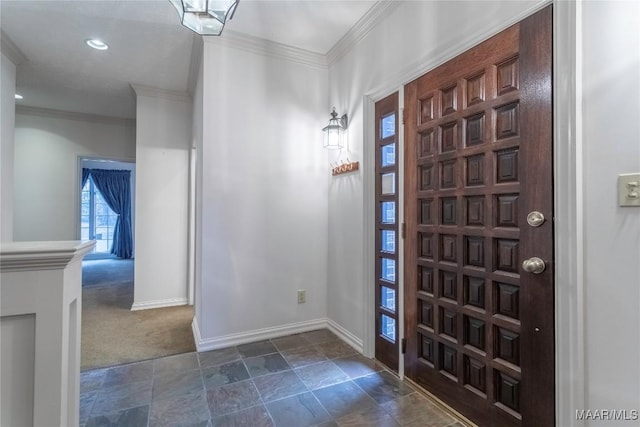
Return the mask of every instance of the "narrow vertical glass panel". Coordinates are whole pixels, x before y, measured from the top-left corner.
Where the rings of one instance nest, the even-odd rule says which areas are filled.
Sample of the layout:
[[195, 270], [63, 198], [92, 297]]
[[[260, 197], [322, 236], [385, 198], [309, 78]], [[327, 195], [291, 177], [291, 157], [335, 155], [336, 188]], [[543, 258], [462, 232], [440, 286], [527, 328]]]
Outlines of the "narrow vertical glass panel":
[[382, 190], [382, 194], [395, 194], [395, 173], [387, 173], [381, 175], [382, 185], [381, 184]]
[[394, 312], [396, 311], [396, 294], [394, 289], [383, 286], [381, 288], [381, 303], [380, 301], [381, 306], [385, 308]]
[[381, 250], [385, 252], [395, 253], [395, 231], [391, 230], [381, 230]]
[[381, 319], [382, 320], [381, 325], [381, 329], [380, 333], [385, 337], [394, 342], [395, 342], [396, 338], [395, 329], [395, 319], [392, 318], [386, 315], [382, 314]]
[[393, 144], [388, 144], [381, 147], [381, 166], [384, 167], [396, 164], [396, 143], [391, 143]]
[[390, 115], [386, 116], [381, 119], [381, 138], [384, 139], [395, 135], [395, 112]]
[[391, 201], [392, 202], [381, 202], [381, 222], [385, 224], [395, 224], [395, 202]]
[[390, 259], [386, 258], [381, 258], [381, 278], [390, 282], [395, 282], [396, 276], [395, 260]]

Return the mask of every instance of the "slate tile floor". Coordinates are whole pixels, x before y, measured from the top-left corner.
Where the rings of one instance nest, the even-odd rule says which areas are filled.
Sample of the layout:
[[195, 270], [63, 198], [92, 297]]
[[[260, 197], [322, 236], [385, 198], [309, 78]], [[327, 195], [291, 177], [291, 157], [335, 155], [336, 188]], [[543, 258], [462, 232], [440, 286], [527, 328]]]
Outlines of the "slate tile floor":
[[303, 427], [310, 426], [333, 427], [347, 426], [386, 427], [464, 427], [462, 424], [406, 383], [402, 382], [375, 362], [360, 355], [328, 330], [319, 330], [204, 353], [189, 353], [109, 368], [89, 371], [81, 373], [80, 425], [84, 427], [111, 426], [136, 427], [177, 426], [209, 427], [228, 426], [265, 427]]

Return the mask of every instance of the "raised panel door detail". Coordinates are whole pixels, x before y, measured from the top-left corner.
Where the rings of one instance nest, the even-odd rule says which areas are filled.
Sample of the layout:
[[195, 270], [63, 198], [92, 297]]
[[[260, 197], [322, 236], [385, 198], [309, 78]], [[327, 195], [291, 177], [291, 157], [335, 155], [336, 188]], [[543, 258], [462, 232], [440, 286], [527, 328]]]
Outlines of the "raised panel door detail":
[[434, 109], [433, 96], [430, 96], [423, 99], [419, 100], [420, 122], [422, 124], [434, 119]]
[[519, 89], [519, 77], [518, 58], [515, 57], [496, 65], [497, 72], [496, 73], [496, 84], [498, 95], [502, 95]]
[[440, 126], [441, 153], [445, 153], [455, 151], [457, 147], [458, 129], [457, 122], [451, 122]]
[[440, 223], [443, 225], [457, 225], [457, 200], [454, 196], [454, 198], [445, 198], [441, 199], [441, 218]]
[[464, 303], [470, 305], [483, 309], [485, 308], [485, 279], [477, 277], [468, 276], [464, 275], [464, 295], [465, 293]]
[[434, 273], [432, 268], [428, 267], [421, 266], [418, 270], [418, 282], [420, 285], [420, 290], [429, 294], [433, 294], [433, 283], [434, 285], [433, 275]]
[[495, 239], [495, 246], [494, 253], [496, 258], [495, 261], [495, 270], [518, 273], [519, 271], [519, 241], [510, 239]]
[[419, 303], [420, 306], [419, 311], [421, 315], [420, 318], [420, 323], [425, 326], [429, 328], [433, 329], [433, 305], [429, 302], [420, 300]]
[[465, 376], [465, 384], [470, 386], [474, 389], [480, 392], [484, 395], [486, 392], [486, 368], [484, 364], [480, 361], [475, 359], [468, 356], [464, 356]]
[[516, 182], [519, 180], [518, 171], [518, 149], [509, 149], [496, 152], [496, 183], [503, 183]]
[[470, 226], [485, 226], [485, 206], [484, 202], [485, 200], [484, 196], [469, 196], [465, 198], [466, 212], [465, 219], [466, 217], [465, 225]]
[[420, 214], [419, 223], [423, 225], [433, 225], [433, 211], [434, 199], [420, 199]]
[[520, 381], [519, 381], [504, 373], [500, 372], [496, 372], [496, 401], [517, 412], [520, 412]]
[[440, 188], [445, 189], [454, 188], [456, 187], [457, 171], [457, 160], [450, 160], [448, 161], [441, 162], [441, 173]]
[[457, 273], [443, 270], [440, 270], [440, 281], [439, 279], [440, 287], [440, 296], [454, 301], [457, 300]]
[[434, 164], [427, 164], [420, 167], [419, 172], [419, 176], [420, 190], [425, 191], [434, 189]]
[[420, 344], [419, 349], [419, 358], [423, 359], [429, 363], [433, 364], [435, 360], [435, 354], [434, 343], [433, 339], [432, 339], [427, 336], [421, 334], [417, 334], [419, 335], [419, 340]]
[[429, 129], [419, 134], [418, 154], [418, 158], [421, 158], [431, 156], [434, 154], [436, 145], [435, 136], [433, 129]]
[[496, 313], [502, 315], [510, 317], [514, 319], [520, 319], [519, 300], [519, 295], [520, 289], [518, 286], [497, 282], [495, 283], [496, 289], [496, 302], [495, 300]]
[[445, 262], [456, 263], [457, 261], [457, 254], [456, 245], [457, 237], [454, 235], [441, 235], [440, 238], [441, 242], [440, 253], [440, 260]]
[[502, 359], [515, 365], [520, 365], [520, 335], [517, 333], [504, 328], [494, 328], [496, 329], [494, 333], [497, 338], [494, 342], [496, 343], [495, 353], [496, 357]]
[[479, 155], [472, 156], [465, 158], [466, 166], [466, 186], [478, 186], [484, 184], [484, 163], [485, 157], [483, 153]]
[[433, 259], [434, 255], [433, 250], [433, 245], [434, 247], [433, 241], [434, 237], [432, 233], [420, 233], [420, 241], [419, 256], [423, 258]]
[[457, 376], [457, 352], [455, 349], [441, 343], [440, 348], [440, 363], [442, 371], [443, 371], [449, 374], [454, 378], [458, 377]]
[[466, 95], [467, 102], [467, 106], [470, 106], [484, 102], [486, 98], [485, 91], [485, 75], [484, 71], [467, 78], [466, 81], [467, 94]]
[[445, 335], [457, 341], [457, 313], [452, 310], [440, 307], [440, 333]]
[[485, 351], [485, 323], [481, 320], [473, 318], [474, 317], [464, 316], [465, 324], [465, 344], [472, 346], [480, 350]]
[[495, 139], [500, 140], [517, 136], [519, 135], [519, 103], [512, 103], [507, 105], [499, 107], [495, 109], [495, 119], [496, 123], [495, 130]]
[[454, 84], [441, 90], [441, 94], [442, 116], [443, 116], [457, 112], [457, 91], [458, 87]]
[[518, 228], [518, 206], [519, 196], [516, 194], [504, 194], [502, 195], [497, 195], [495, 205], [497, 206], [496, 213], [496, 226], [501, 227], [511, 227]]
[[464, 251], [465, 265], [469, 265], [477, 267], [483, 268], [485, 267], [484, 248], [484, 237], [466, 236], [464, 238]]
[[466, 125], [465, 132], [465, 146], [469, 147], [477, 145], [484, 143], [485, 123], [485, 117], [484, 112], [468, 117], [465, 121]]

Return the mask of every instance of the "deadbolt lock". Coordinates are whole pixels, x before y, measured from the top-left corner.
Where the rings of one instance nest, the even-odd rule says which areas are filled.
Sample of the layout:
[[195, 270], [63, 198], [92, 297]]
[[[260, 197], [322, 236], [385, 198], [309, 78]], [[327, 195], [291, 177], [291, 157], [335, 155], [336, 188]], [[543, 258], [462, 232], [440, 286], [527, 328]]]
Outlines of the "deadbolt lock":
[[531, 211], [527, 216], [527, 222], [530, 226], [534, 227], [538, 227], [542, 225], [544, 223], [545, 219], [544, 215], [540, 212], [536, 211]]

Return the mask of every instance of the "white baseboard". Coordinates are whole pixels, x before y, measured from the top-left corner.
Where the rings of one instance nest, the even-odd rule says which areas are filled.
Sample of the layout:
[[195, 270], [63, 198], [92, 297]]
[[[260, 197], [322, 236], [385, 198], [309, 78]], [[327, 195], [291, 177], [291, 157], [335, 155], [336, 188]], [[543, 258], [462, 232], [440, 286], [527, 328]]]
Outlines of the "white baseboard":
[[209, 339], [202, 338], [196, 316], [192, 322], [192, 330], [198, 353], [199, 352], [214, 350], [284, 336], [326, 328], [330, 330], [357, 351], [362, 353], [363, 345], [361, 340], [331, 319], [324, 318], [261, 329], [218, 337]]
[[153, 301], [134, 303], [131, 308], [131, 311], [144, 310], [148, 309], [169, 307], [176, 306], [187, 305], [188, 303], [187, 298], [175, 298], [171, 299]]
[[207, 339], [202, 339], [196, 317], [192, 323], [192, 328], [197, 350], [199, 352], [214, 350], [258, 341], [320, 329], [329, 328], [328, 319], [324, 318], [261, 329]]
[[331, 319], [327, 319], [327, 326], [329, 330], [330, 330], [361, 354], [363, 354], [363, 341], [357, 337], [337, 323]]

